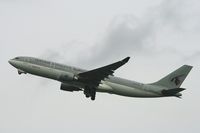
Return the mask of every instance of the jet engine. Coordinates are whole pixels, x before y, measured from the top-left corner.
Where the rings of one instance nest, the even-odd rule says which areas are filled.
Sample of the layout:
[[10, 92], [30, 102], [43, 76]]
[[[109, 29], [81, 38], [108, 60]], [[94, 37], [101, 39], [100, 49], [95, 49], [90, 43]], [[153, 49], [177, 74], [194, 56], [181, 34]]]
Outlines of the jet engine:
[[81, 89], [77, 87], [71, 86], [67, 84], [61, 83], [60, 89], [66, 91], [70, 91], [71, 92], [76, 91], [80, 91]]

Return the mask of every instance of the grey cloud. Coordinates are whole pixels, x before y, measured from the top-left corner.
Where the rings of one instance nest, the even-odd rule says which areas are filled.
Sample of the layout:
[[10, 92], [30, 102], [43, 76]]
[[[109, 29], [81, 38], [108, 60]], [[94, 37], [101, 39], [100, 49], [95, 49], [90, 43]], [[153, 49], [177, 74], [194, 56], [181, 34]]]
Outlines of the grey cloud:
[[101, 47], [96, 56], [95, 59], [100, 60], [105, 60], [105, 58], [116, 58], [128, 56], [137, 54], [150, 47], [152, 47], [150, 43], [148, 41], [152, 40], [154, 33], [154, 25], [150, 22], [144, 22], [138, 18], [132, 15], [121, 15], [123, 16], [118, 16], [113, 20], [109, 26], [110, 28], [105, 32], [107, 32], [105, 37], [104, 37], [100, 43], [101, 43]]
[[72, 43], [68, 43], [64, 45], [56, 50], [47, 50], [43, 56], [48, 58], [52, 60], [57, 58], [61, 61], [67, 60], [67, 58], [66, 54], [69, 50], [70, 54], [74, 55], [73, 59], [78, 64], [82, 64], [82, 66], [87, 66], [87, 62], [89, 61], [90, 62], [99, 63], [103, 62], [107, 59], [115, 59], [124, 58], [124, 57], [133, 55], [138, 54], [147, 50], [148, 49], [153, 47], [154, 31], [154, 23], [153, 23], [149, 21], [144, 21], [138, 18], [133, 15], [119, 15], [121, 16], [116, 16], [109, 25], [107, 30], [105, 31], [105, 35], [98, 41], [92, 46], [84, 45], [84, 43], [82, 42], [76, 41], [72, 41]]
[[146, 55], [159, 54], [164, 51], [166, 52], [168, 51], [170, 55], [173, 50], [175, 55], [177, 52], [177, 56], [184, 56], [178, 49], [174, 48], [163, 47], [157, 44], [156, 40], [161, 33], [162, 29], [168, 28], [174, 31], [181, 31], [180, 35], [185, 33], [184, 32], [192, 31], [199, 32], [199, 24], [196, 22], [200, 22], [199, 16], [197, 17], [200, 13], [194, 7], [194, 10], [191, 6], [195, 5], [195, 1], [187, 1], [171, 0], [169, 1], [164, 1], [158, 6], [149, 9], [143, 17], [139, 18], [133, 15], [123, 15], [115, 17], [109, 26], [108, 30], [106, 32], [106, 36], [100, 41], [101, 45], [99, 49], [100, 49], [98, 53], [93, 60], [104, 60], [108, 58], [116, 58], [125, 56], [130, 55], [134, 55], [141, 54]]
[[199, 32], [198, 28], [200, 24], [190, 22], [200, 22], [196, 16], [200, 15], [196, 9], [196, 8], [192, 9], [191, 5], [195, 5], [195, 1], [189, 1], [194, 4], [191, 4], [186, 1], [172, 0], [167, 1], [163, 1], [157, 6], [148, 9], [146, 13], [140, 18], [130, 14], [119, 15], [115, 17], [108, 26], [109, 27], [105, 30], [105, 34], [92, 46], [85, 45], [86, 43], [75, 41], [68, 43], [57, 50], [53, 50], [47, 51], [50, 57], [54, 57], [60, 59], [61, 61], [65, 60], [72, 61], [67, 59], [67, 52], [70, 51], [70, 54], [74, 54], [73, 60], [76, 65], [81, 64], [80, 66], [87, 66], [88, 62], [92, 62], [95, 64], [103, 62], [112, 59], [116, 60], [128, 56], [138, 55], [147, 56], [154, 54], [154, 55], [162, 53], [164, 51], [170, 54], [174, 51], [177, 56], [181, 56], [185, 55], [177, 49], [173, 47], [169, 48], [161, 45], [156, 41], [163, 29], [169, 28], [173, 31], [181, 31], [180, 35], [185, 33], [182, 31], [195, 31]]

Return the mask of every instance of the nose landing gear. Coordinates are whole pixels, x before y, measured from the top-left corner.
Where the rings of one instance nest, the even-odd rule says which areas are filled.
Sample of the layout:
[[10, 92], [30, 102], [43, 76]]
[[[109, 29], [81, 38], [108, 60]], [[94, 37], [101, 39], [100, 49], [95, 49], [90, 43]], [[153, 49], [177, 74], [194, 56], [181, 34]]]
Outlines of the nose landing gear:
[[24, 74], [26, 74], [26, 72], [22, 70], [18, 69], [18, 73], [19, 75]]

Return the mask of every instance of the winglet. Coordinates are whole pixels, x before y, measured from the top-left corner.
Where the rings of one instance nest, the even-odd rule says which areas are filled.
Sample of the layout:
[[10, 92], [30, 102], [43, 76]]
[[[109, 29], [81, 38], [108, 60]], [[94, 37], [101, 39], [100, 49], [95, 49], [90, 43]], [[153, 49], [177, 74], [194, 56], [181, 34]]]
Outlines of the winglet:
[[127, 57], [121, 61], [124, 63], [127, 63], [129, 61], [130, 57]]

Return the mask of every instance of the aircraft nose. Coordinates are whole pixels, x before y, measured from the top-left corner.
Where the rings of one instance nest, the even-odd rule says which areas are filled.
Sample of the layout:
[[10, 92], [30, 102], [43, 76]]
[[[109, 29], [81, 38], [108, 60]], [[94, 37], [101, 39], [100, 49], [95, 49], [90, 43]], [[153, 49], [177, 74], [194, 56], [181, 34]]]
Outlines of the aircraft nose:
[[11, 58], [8, 62], [12, 65], [14, 64], [13, 58], [12, 60]]

